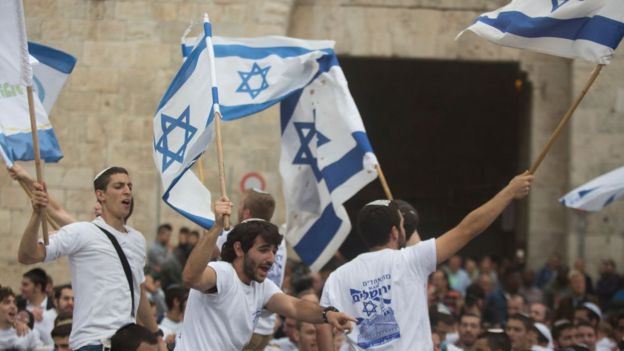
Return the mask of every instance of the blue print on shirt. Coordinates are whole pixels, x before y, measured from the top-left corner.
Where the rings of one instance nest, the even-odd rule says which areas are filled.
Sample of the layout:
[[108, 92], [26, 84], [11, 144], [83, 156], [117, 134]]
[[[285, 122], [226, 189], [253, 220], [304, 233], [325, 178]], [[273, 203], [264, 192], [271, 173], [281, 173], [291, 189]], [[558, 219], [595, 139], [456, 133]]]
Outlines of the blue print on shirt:
[[391, 274], [385, 274], [378, 278], [362, 282], [361, 289], [350, 289], [350, 293], [353, 305], [361, 312], [357, 318], [357, 324], [359, 332], [357, 343], [359, 347], [366, 349], [376, 346], [387, 344], [396, 339], [400, 338], [400, 330], [394, 315], [394, 311], [391, 306]]

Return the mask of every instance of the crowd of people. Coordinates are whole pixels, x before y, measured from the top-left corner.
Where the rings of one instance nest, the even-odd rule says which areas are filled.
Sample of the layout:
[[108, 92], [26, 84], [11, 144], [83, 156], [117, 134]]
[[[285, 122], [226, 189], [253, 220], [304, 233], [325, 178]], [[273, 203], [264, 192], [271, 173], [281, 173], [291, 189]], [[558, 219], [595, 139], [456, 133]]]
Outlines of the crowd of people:
[[[44, 185], [28, 180], [34, 212], [22, 236], [17, 259], [24, 264], [46, 262], [68, 255], [72, 283], [56, 286], [42, 268], [29, 269], [22, 278], [19, 297], [9, 288], [14, 282], [0, 282], [0, 349], [7, 350], [290, 350], [531, 350], [565, 349], [582, 350], [616, 350], [623, 346], [624, 316], [619, 313], [624, 293], [613, 260], [604, 260], [596, 285], [584, 269], [583, 260], [577, 260], [572, 269], [566, 268], [556, 254], [535, 275], [519, 261], [486, 256], [477, 260], [457, 256], [459, 250], [490, 225], [511, 202], [527, 196], [533, 177], [525, 173], [514, 178], [505, 188], [446, 233], [434, 239], [421, 241], [417, 229], [419, 219], [415, 208], [403, 201], [376, 200], [361, 208], [355, 225], [368, 250], [348, 263], [337, 253], [320, 272], [312, 272], [304, 265], [287, 258], [285, 242], [277, 227], [270, 223], [276, 203], [271, 195], [258, 190], [246, 190], [236, 208], [226, 197], [215, 201], [215, 226], [203, 234], [180, 227], [174, 246], [172, 226], [160, 224], [155, 240], [148, 249], [143, 235], [125, 224], [133, 209], [132, 184], [127, 170], [112, 166], [94, 177], [94, 188], [99, 209], [93, 222], [76, 222], [49, 198]], [[42, 207], [63, 226], [45, 246], [37, 239]], [[223, 228], [223, 217], [236, 214], [238, 223], [228, 230]], [[26, 177], [22, 169], [11, 173], [15, 178]]]

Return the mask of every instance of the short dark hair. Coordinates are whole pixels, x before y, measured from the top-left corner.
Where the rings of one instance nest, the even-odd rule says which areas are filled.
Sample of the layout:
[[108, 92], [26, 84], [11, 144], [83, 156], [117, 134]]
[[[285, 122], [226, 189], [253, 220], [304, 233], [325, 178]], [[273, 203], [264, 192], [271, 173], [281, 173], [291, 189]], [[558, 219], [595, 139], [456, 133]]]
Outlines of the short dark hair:
[[44, 269], [38, 268], [34, 268], [30, 270], [23, 274], [23, 277], [29, 279], [35, 285], [39, 285], [42, 292], [45, 292], [47, 283], [48, 283], [48, 278], [47, 274]]
[[273, 215], [275, 208], [275, 200], [271, 194], [253, 189], [248, 189], [244, 192], [243, 201], [243, 209], [248, 209], [252, 218], [258, 218], [262, 219], [266, 221], [270, 221]]
[[188, 227], [184, 226], [182, 226], [179, 230], [179, 234], [188, 235], [190, 233], [190, 229]]
[[170, 233], [173, 229], [172, 227], [169, 223], [166, 223], [159, 225], [157, 231], [157, 235], [159, 235], [163, 232], [166, 231], [170, 231]]
[[555, 322], [552, 328], [552, 334], [553, 340], [558, 340], [562, 333], [566, 330], [575, 328], [574, 324], [567, 320], [560, 320]]
[[60, 324], [56, 326], [52, 329], [51, 334], [52, 338], [59, 337], [66, 337], [70, 335], [72, 326], [72, 323], [63, 323], [65, 324]]
[[168, 309], [171, 310], [173, 307], [174, 299], [177, 299], [181, 304], [188, 299], [188, 290], [180, 286], [169, 286], [165, 291], [165, 301]]
[[508, 321], [512, 319], [522, 322], [527, 332], [533, 328], [534, 322], [532, 318], [527, 315], [520, 313], [516, 313], [509, 316]]
[[511, 351], [511, 341], [509, 337], [506, 333], [501, 330], [497, 331], [488, 330], [480, 334], [476, 339], [485, 339], [489, 346], [491, 351]]
[[108, 168], [96, 176], [93, 182], [94, 190], [105, 190], [109, 183], [112, 175], [121, 173], [124, 174], [129, 175], [128, 171], [124, 168], [115, 166]]
[[60, 297], [62, 293], [62, 290], [68, 289], [72, 290], [72, 288], [71, 284], [64, 284], [54, 288], [54, 298], [58, 300]]
[[6, 298], [10, 296], [16, 297], [15, 296], [15, 294], [10, 287], [6, 287], [6, 286], [4, 287], [0, 287], [0, 302], [4, 300]]
[[111, 351], [135, 351], [143, 341], [150, 345], [155, 345], [159, 342], [154, 334], [146, 328], [134, 323], [130, 323], [117, 330], [111, 339]]
[[460, 324], [462, 320], [465, 317], [469, 317], [478, 318], [479, 320], [479, 325], [483, 324], [482, 323], [482, 317], [478, 314], [470, 312], [464, 312], [460, 314], [459, 319]]
[[281, 242], [283, 237], [279, 232], [277, 226], [269, 222], [261, 220], [254, 220], [243, 222], [235, 226], [228, 235], [227, 240], [223, 245], [221, 252], [221, 257], [223, 261], [232, 263], [236, 257], [236, 254], [234, 250], [234, 242], [240, 242], [243, 252], [247, 253], [252, 246], [257, 236], [261, 236], [267, 243], [272, 244], [278, 247]]
[[400, 211], [403, 216], [404, 220], [403, 226], [405, 231], [406, 236], [406, 240], [409, 240], [412, 235], [416, 230], [419, 223], [419, 215], [417, 211], [411, 204], [406, 201], [398, 199], [395, 199], [394, 202], [396, 202]]
[[389, 242], [391, 229], [395, 227], [400, 230], [400, 218], [398, 205], [393, 201], [383, 200], [379, 200], [365, 205], [359, 212], [357, 218], [357, 223], [358, 231], [362, 240], [368, 248], [384, 245]]

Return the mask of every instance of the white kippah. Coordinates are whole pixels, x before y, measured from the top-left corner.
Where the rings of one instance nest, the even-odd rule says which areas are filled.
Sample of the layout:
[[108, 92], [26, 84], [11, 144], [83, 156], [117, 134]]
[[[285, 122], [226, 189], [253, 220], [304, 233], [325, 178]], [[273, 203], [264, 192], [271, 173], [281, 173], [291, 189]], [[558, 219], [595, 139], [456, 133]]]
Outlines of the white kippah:
[[94, 178], [93, 181], [94, 182], [107, 171], [111, 169], [112, 168], [114, 167], [111, 166], [109, 167], [108, 167], [99, 172]]
[[251, 187], [253, 188], [250, 188], [250, 190], [256, 193], [262, 194], [266, 194], [269, 195], [269, 192], [267, 192], [261, 189], [255, 187]]
[[364, 206], [389, 206], [391, 202], [391, 200], [381, 199], [380, 200], [376, 200], [369, 203]]
[[267, 222], [263, 219], [259, 218], [249, 218], [247, 219], [246, 219], [240, 222], [240, 224], [256, 221], [258, 221]]

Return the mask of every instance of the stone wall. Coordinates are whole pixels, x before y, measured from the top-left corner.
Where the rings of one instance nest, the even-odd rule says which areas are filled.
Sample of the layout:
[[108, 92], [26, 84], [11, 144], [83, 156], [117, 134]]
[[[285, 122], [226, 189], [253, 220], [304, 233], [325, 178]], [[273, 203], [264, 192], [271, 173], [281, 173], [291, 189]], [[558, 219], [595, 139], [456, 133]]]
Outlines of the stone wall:
[[[180, 64], [179, 39], [193, 17], [199, 23], [202, 12], [209, 11], [216, 34], [229, 36], [286, 35], [310, 39], [334, 39], [339, 55], [370, 57], [432, 58], [446, 60], [517, 61], [527, 73], [533, 89], [526, 162], [534, 159], [571, 100], [572, 93], [577, 92], [591, 67], [581, 63], [492, 45], [469, 33], [454, 41], [455, 36], [482, 12], [504, 5], [504, 0], [223, 0], [206, 1], [155, 0], [27, 0], [25, 6], [29, 39], [72, 53], [79, 61], [50, 116], [66, 157], [60, 163], [45, 166], [45, 175], [51, 194], [77, 218], [83, 220], [91, 218], [94, 199], [91, 189], [91, 179], [103, 167], [113, 164], [128, 166], [135, 184], [136, 209], [130, 224], [143, 232], [151, 242], [158, 222], [170, 222], [177, 226], [190, 224], [159, 201], [160, 186], [152, 159], [152, 117], [158, 102]], [[526, 206], [525, 231], [521, 239], [527, 242], [529, 262], [534, 266], [541, 265], [549, 253], [556, 250], [573, 255], [578, 225], [574, 214], [557, 205], [555, 200], [567, 190], [603, 172], [622, 164], [624, 89], [617, 75], [622, 73], [624, 62], [616, 60], [603, 75], [575, 118], [571, 129], [555, 146], [538, 171], [536, 185]], [[240, 179], [246, 172], [257, 171], [266, 178], [269, 190], [279, 199], [278, 220], [285, 218], [278, 170], [279, 146], [278, 110], [274, 107], [244, 122], [229, 123], [223, 126], [228, 192], [235, 201], [238, 197]], [[29, 203], [19, 187], [4, 173], [0, 173], [0, 232], [0, 266], [3, 271], [1, 283], [11, 282], [15, 287], [26, 268], [16, 263], [15, 258], [20, 235], [30, 215]], [[587, 255], [594, 258], [608, 244], [614, 255], [621, 251], [624, 220], [615, 216], [623, 210], [620, 203], [597, 215], [588, 216]], [[210, 189], [218, 191], [217, 171], [214, 165], [214, 150], [210, 150], [203, 165]], [[66, 262], [45, 265], [57, 282], [67, 281], [69, 277]]]

